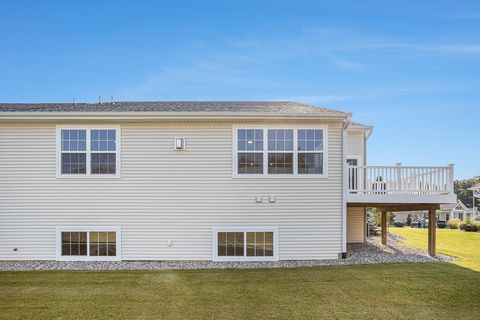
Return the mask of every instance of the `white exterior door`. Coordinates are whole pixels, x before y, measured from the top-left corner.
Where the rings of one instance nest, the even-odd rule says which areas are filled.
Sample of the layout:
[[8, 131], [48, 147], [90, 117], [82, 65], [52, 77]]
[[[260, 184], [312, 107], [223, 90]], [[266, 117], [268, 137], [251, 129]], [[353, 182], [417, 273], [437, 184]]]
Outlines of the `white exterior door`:
[[348, 167], [349, 177], [349, 186], [348, 184], [349, 190], [359, 190], [363, 189], [362, 186], [362, 180], [361, 178], [362, 170], [356, 166], [361, 166], [361, 157], [357, 156], [347, 156], [347, 158], [346, 162]]

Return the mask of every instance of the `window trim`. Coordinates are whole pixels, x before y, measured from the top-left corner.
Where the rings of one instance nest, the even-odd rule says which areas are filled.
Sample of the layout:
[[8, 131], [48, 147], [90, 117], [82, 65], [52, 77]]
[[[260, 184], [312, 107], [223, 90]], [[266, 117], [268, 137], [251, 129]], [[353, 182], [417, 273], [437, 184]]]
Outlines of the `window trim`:
[[[106, 227], [98, 226], [56, 226], [56, 260], [59, 261], [121, 261], [122, 259], [121, 241], [122, 237], [120, 227], [104, 226]], [[89, 232], [102, 232], [100, 231], [111, 232], [116, 232], [116, 256], [89, 256], [89, 245], [90, 241]], [[87, 232], [87, 256], [64, 256], [61, 254], [62, 246], [62, 240], [61, 233], [64, 232]]]
[[[300, 179], [304, 178], [308, 179], [315, 178], [328, 178], [328, 160], [329, 156], [328, 141], [329, 134], [328, 131], [328, 125], [273, 125], [269, 126], [257, 125], [248, 125], [244, 126], [240, 125], [232, 125], [232, 178], [252, 179], [278, 179], [293, 178]], [[293, 129], [293, 141], [294, 145], [293, 156], [293, 174], [268, 174], [268, 129]], [[263, 170], [263, 174], [238, 174], [238, 153], [243, 152], [238, 150], [238, 129], [263, 129]], [[302, 152], [298, 151], [298, 129], [312, 130], [319, 129], [323, 130], [323, 174], [298, 174], [298, 153], [315, 153], [314, 151]], [[279, 152], [282, 153], [289, 153], [287, 152]]]
[[[212, 229], [212, 260], [215, 261], [278, 261], [278, 250], [279, 246], [278, 239], [278, 226], [260, 226], [256, 227], [252, 226], [219, 226]], [[249, 256], [218, 256], [218, 232], [244, 232], [242, 233], [253, 232], [273, 232], [273, 256], [261, 256], [257, 257]], [[246, 244], [247, 238], [245, 234], [244, 239], [244, 249], [246, 255]]]
[[[84, 126], [80, 125], [56, 125], [56, 178], [67, 179], [98, 179], [121, 178], [121, 126], [117, 125], [88, 125]], [[61, 174], [61, 157], [62, 153], [61, 146], [61, 132], [63, 129], [68, 130], [86, 130], [86, 142], [87, 150], [85, 151], [86, 155], [86, 163], [87, 169], [86, 174]], [[91, 130], [116, 130], [116, 152], [109, 151], [104, 153], [114, 153], [116, 154], [116, 174], [91, 174], [91, 157], [92, 151], [88, 151], [91, 147]], [[92, 153], [103, 153], [100, 151], [95, 151]], [[77, 153], [84, 153], [82, 152], [74, 152]]]

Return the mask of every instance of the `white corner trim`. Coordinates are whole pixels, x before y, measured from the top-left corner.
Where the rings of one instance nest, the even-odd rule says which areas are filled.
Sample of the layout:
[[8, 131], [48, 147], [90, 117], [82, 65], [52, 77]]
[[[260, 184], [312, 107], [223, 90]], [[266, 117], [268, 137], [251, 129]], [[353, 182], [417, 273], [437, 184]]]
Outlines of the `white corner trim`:
[[[56, 260], [59, 261], [122, 261], [122, 238], [121, 231], [122, 231], [120, 227], [104, 226], [56, 226]], [[89, 236], [88, 231], [97, 232], [103, 231], [112, 232], [116, 232], [116, 256], [89, 256]], [[61, 234], [63, 232], [87, 232], [87, 256], [62, 256], [61, 251], [61, 241], [62, 243]]]
[[344, 128], [342, 131], [342, 178], [343, 176], [342, 183], [342, 232], [341, 237], [342, 253], [347, 253], [347, 205], [348, 183], [348, 173], [346, 161], [347, 161], [347, 130]]
[[[257, 226], [259, 227], [251, 226], [218, 226], [212, 228], [212, 260], [215, 261], [279, 261], [279, 244], [278, 239], [279, 237], [278, 226]], [[237, 256], [219, 257], [217, 249], [218, 239], [218, 233], [220, 232], [273, 232], [273, 248], [274, 252], [272, 257], [246, 257], [246, 251], [247, 247], [246, 244], [247, 238], [248, 237], [244, 236], [244, 244], [245, 256]]]
[[[121, 136], [122, 134], [120, 125], [56, 125], [56, 178], [67, 179], [116, 179], [121, 178], [121, 153]], [[104, 130], [112, 129], [116, 130], [116, 152], [110, 152], [116, 154], [116, 174], [91, 174], [90, 161], [90, 130], [94, 129], [106, 129]], [[87, 174], [61, 174], [61, 129], [76, 130], [87, 130], [86, 139], [86, 152], [87, 156], [86, 160], [87, 170]]]

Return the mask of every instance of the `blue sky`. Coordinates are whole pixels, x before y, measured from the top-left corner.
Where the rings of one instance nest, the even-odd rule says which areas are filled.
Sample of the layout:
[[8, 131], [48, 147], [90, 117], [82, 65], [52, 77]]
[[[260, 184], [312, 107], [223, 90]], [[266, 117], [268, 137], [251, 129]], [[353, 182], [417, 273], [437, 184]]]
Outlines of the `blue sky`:
[[373, 125], [375, 129], [369, 143], [369, 164], [386, 164], [401, 162], [412, 165], [437, 165], [456, 164], [456, 178], [465, 178], [480, 174], [480, 150], [478, 140], [480, 114], [480, 2], [474, 1], [328, 1], [245, 1], [44, 1], [1, 1], [0, 9], [0, 102], [70, 102], [74, 96], [81, 102], [95, 102], [98, 95], [119, 100], [293, 100], [352, 112], [356, 121]]

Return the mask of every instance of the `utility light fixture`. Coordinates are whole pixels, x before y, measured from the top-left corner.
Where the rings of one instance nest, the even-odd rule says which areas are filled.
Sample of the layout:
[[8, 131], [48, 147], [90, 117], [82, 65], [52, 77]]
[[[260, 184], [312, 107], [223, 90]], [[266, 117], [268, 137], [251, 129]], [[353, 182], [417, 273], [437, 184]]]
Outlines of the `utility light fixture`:
[[178, 151], [185, 150], [186, 150], [185, 138], [181, 137], [177, 137], [173, 140], [175, 141], [174, 145], [174, 149]]

